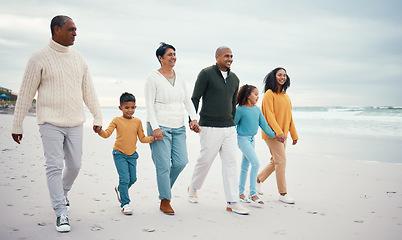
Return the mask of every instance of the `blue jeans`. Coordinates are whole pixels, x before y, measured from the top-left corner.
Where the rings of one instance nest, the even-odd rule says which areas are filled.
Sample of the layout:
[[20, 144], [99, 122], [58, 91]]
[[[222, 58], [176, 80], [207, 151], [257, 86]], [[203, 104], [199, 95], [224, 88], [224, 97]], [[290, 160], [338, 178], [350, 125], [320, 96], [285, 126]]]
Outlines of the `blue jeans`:
[[120, 194], [121, 206], [122, 207], [125, 205], [130, 203], [130, 197], [129, 199], [128, 189], [135, 183], [137, 179], [136, 172], [137, 160], [139, 156], [137, 152], [131, 155], [127, 155], [120, 152], [116, 150], [113, 150], [113, 156], [116, 168], [119, 175], [119, 183], [118, 190]]
[[239, 195], [243, 194], [245, 190], [245, 185], [247, 177], [249, 166], [251, 163], [250, 178], [250, 195], [252, 196], [256, 194], [256, 190], [257, 176], [260, 164], [255, 151], [255, 145], [254, 136], [238, 136], [238, 145], [243, 154], [242, 159], [239, 186]]
[[[178, 128], [171, 128], [160, 126], [160, 128], [164, 133], [162, 140], [150, 143], [150, 146], [152, 154], [152, 158], [156, 169], [157, 181], [159, 193], [159, 198], [160, 200], [164, 199], [171, 200], [171, 190], [177, 178], [188, 162], [186, 143], [186, 131], [185, 126]], [[148, 121], [147, 126], [147, 130], [148, 136], [153, 136], [153, 131]]]

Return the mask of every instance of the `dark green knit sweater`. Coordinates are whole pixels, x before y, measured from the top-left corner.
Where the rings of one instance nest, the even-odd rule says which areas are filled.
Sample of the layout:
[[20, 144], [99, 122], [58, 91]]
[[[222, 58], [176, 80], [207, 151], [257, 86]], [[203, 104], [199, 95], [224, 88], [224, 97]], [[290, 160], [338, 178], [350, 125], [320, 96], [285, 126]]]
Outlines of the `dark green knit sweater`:
[[227, 127], [234, 126], [234, 119], [236, 108], [236, 101], [239, 85], [239, 80], [236, 75], [228, 70], [228, 77], [224, 79], [217, 65], [218, 64], [202, 69], [197, 78], [191, 100], [192, 100], [196, 110], [198, 113], [199, 102], [202, 97], [202, 106], [200, 114], [199, 126], [217, 127]]

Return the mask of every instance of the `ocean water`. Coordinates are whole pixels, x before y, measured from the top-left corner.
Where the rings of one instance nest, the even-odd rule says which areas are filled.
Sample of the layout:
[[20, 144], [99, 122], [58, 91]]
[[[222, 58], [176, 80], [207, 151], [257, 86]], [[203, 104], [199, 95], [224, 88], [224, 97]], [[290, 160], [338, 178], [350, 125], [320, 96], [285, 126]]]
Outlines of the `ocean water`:
[[[347, 159], [381, 162], [402, 163], [402, 107], [293, 107], [293, 116], [299, 136], [300, 140], [298, 144], [301, 148], [297, 154], [323, 156], [326, 158]], [[111, 120], [117, 116], [121, 116], [121, 111], [116, 107], [102, 107], [103, 120], [104, 128], [106, 128]], [[137, 107], [134, 116], [141, 119], [145, 125], [146, 119], [146, 109], [142, 107]], [[88, 120], [85, 124], [90, 126], [92, 117], [87, 109], [86, 111]]]
[[[368, 136], [377, 137], [385, 137], [402, 138], [402, 107], [293, 107], [293, 117], [298, 131], [313, 133], [324, 133], [347, 134]], [[116, 107], [102, 107], [102, 112], [105, 126], [116, 116], [121, 116], [121, 111]], [[134, 116], [146, 122], [146, 109], [142, 107], [137, 107]], [[88, 119], [92, 118], [88, 110], [86, 110]]]
[[[301, 146], [295, 151], [298, 155], [317, 157], [324, 161], [327, 159], [351, 160], [355, 160], [375, 162], [402, 163], [402, 107], [294, 107], [293, 112], [293, 116], [300, 140], [297, 144]], [[287, 149], [291, 151], [291, 146]]]
[[402, 107], [293, 107], [293, 117], [297, 127], [303, 131], [315, 133], [333, 133], [359, 135], [377, 137], [389, 137], [402, 138]]

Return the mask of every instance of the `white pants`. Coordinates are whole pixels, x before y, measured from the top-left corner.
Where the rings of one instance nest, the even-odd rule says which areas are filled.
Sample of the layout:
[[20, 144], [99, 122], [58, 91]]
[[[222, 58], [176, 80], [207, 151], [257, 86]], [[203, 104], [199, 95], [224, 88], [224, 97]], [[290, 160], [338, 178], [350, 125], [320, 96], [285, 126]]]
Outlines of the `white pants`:
[[[46, 174], [51, 203], [57, 217], [61, 216], [63, 214], [67, 214], [67, 209], [64, 202], [64, 195], [65, 197], [71, 188], [78, 174], [81, 167], [82, 157], [83, 129], [82, 125], [74, 127], [59, 127], [46, 123], [39, 125], [39, 128], [42, 140], [46, 162]], [[66, 168], [62, 176], [64, 165], [64, 159]]]
[[201, 127], [200, 138], [200, 144], [201, 146], [200, 155], [197, 161], [192, 178], [191, 187], [197, 190], [201, 188], [212, 164], [219, 151], [222, 162], [222, 173], [224, 189], [227, 202], [239, 202], [238, 187], [238, 177], [236, 156], [237, 144], [237, 136], [235, 127], [218, 128], [216, 127]]

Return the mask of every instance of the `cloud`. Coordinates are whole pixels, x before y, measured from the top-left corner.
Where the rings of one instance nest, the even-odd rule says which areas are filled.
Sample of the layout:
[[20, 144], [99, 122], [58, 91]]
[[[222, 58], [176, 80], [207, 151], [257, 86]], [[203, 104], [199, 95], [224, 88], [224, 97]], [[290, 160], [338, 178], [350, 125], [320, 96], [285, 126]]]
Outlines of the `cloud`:
[[[78, 35], [74, 48], [83, 53], [88, 63], [102, 103], [115, 105], [113, 98], [118, 98], [123, 91], [132, 91], [140, 100], [143, 95], [143, 86], [151, 70], [160, 67], [154, 52], [162, 40], [172, 44], [177, 48], [177, 61], [175, 69], [180, 72], [191, 90], [199, 70], [215, 63], [214, 52], [219, 45], [231, 46], [234, 56], [233, 71], [241, 78], [241, 84], [250, 83], [262, 89], [262, 80], [269, 71], [278, 66], [284, 66], [293, 80], [289, 91], [294, 105], [402, 105], [402, 100], [397, 91], [402, 88], [402, 44], [401, 14], [402, 2], [391, 0], [346, 1], [342, 0], [334, 2], [308, 0], [296, 1], [267, 1], [261, 0], [203, 1], [197, 2], [180, 0], [170, 1], [81, 1], [73, 0], [66, 2], [42, 1], [40, 5], [34, 2], [8, 1], [3, 3], [0, 12], [0, 30], [4, 33], [0, 39], [0, 74], [1, 84], [17, 91], [26, 62], [31, 53], [48, 42], [50, 35], [49, 26], [51, 18], [58, 14], [66, 14], [73, 18], [78, 28]], [[387, 87], [387, 81], [392, 87]]]
[[17, 41], [13, 41], [5, 39], [0, 38], [0, 45], [3, 47], [21, 47], [26, 46], [26, 44], [22, 42]]

